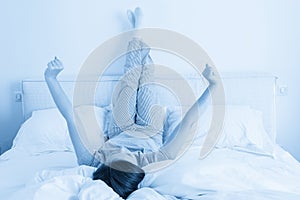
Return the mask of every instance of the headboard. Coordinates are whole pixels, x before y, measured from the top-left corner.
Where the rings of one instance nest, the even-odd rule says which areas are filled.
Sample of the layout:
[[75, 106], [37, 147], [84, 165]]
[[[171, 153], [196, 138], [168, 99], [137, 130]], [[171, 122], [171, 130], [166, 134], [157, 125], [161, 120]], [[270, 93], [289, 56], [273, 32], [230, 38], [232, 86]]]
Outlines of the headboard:
[[[266, 130], [273, 140], [275, 141], [276, 137], [276, 106], [275, 102], [276, 98], [276, 77], [268, 74], [256, 73], [222, 73], [221, 75], [225, 91], [226, 105], [247, 105], [263, 112], [264, 125]], [[56, 107], [51, 97], [50, 93], [44, 80], [22, 80], [23, 106], [23, 112], [24, 120], [30, 117], [32, 112], [36, 110]], [[110, 105], [111, 101], [111, 96], [114, 87], [120, 78], [120, 76], [111, 76], [107, 75], [102, 77], [95, 92], [95, 102], [90, 102], [100, 106]], [[205, 88], [205, 81], [199, 76], [184, 77], [195, 94], [195, 97], [199, 96]], [[74, 87], [74, 81], [62, 80], [61, 84], [68, 96], [72, 98]], [[163, 84], [179, 86], [184, 85], [179, 78], [159, 77]], [[178, 99], [169, 99], [159, 103], [163, 105], [175, 105], [179, 103]], [[187, 105], [192, 103], [190, 96], [185, 95], [180, 101]], [[171, 92], [168, 90], [158, 90], [159, 96], [166, 96], [166, 92]], [[176, 91], [183, 91], [184, 93], [185, 88], [180, 88]], [[89, 81], [82, 83], [88, 85], [93, 83], [87, 82]], [[82, 91], [82, 95], [88, 91]]]

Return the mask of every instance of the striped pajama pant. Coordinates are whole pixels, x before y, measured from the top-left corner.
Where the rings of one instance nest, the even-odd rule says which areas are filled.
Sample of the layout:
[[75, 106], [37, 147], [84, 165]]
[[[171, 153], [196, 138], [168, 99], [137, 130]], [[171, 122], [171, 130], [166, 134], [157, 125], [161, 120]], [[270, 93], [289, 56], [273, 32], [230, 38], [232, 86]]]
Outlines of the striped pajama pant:
[[149, 85], [151, 83], [154, 73], [154, 66], [151, 58], [149, 54], [150, 48], [139, 39], [135, 38], [129, 42], [126, 57], [126, 62], [124, 68], [124, 74], [123, 76], [116, 86], [112, 96], [112, 114], [113, 118], [108, 131], [109, 138], [114, 137], [124, 131], [133, 133], [137, 137], [150, 137], [152, 138], [160, 135], [161, 138], [163, 129], [165, 113], [163, 108], [156, 103], [158, 103], [156, 94], [150, 89]]

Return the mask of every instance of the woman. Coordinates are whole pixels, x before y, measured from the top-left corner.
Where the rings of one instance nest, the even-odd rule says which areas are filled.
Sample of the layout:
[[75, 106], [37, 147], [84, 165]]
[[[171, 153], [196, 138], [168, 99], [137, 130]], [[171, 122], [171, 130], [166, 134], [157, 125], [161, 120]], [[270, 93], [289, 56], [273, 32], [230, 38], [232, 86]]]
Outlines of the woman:
[[[84, 145], [80, 138], [78, 122], [84, 121], [80, 114], [80, 110], [73, 109], [72, 105], [55, 77], [63, 70], [63, 66], [60, 60], [56, 58], [48, 63], [48, 67], [45, 71], [45, 79], [52, 96], [59, 110], [65, 119], [67, 123], [71, 140], [76, 154], [79, 165], [90, 165], [98, 168], [93, 175], [93, 180], [101, 179], [117, 193], [122, 197], [126, 198], [134, 191], [138, 189], [138, 185], [143, 179], [145, 175], [142, 167], [154, 162], [171, 159], [175, 159], [185, 143], [190, 142], [187, 136], [196, 126], [198, 122], [198, 113], [203, 111], [210, 92], [213, 92], [216, 85], [217, 85], [211, 68], [207, 66], [203, 73], [204, 77], [208, 80], [210, 84], [208, 88], [187, 113], [175, 130], [176, 135], [168, 140], [162, 146], [162, 133], [165, 114], [163, 110], [160, 106], [155, 105], [155, 94], [148, 88], [146, 83], [151, 79], [154, 70], [151, 58], [149, 54], [150, 50], [141, 40], [135, 38], [129, 42], [124, 69], [125, 74], [116, 87], [112, 100], [112, 108], [113, 118], [110, 124], [109, 133], [109, 139], [105, 141], [104, 137], [98, 133], [97, 144], [100, 148], [93, 153]], [[133, 28], [135, 28], [140, 14], [140, 9], [138, 8], [133, 12], [129, 11], [128, 16]], [[92, 131], [95, 129], [88, 129]]]

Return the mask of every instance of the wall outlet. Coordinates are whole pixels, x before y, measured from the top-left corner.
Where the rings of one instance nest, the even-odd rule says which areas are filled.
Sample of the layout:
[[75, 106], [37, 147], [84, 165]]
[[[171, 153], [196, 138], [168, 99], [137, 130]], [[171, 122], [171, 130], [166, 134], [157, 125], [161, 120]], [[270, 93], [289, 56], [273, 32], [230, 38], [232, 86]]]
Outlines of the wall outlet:
[[286, 85], [279, 85], [277, 88], [277, 95], [280, 96], [287, 96], [288, 94], [288, 86]]
[[23, 96], [22, 97], [22, 92], [20, 91], [15, 91], [14, 94], [15, 102], [22, 102]]

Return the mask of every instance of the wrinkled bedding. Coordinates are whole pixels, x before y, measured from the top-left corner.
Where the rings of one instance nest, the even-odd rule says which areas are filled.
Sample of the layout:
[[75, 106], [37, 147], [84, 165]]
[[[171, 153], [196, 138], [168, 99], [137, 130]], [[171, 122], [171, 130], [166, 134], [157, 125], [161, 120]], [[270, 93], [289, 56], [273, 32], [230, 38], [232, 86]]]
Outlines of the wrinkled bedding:
[[[147, 174], [145, 178], [140, 185], [140, 189], [133, 193], [128, 199], [248, 199], [250, 198], [263, 200], [268, 199], [300, 199], [300, 164], [281, 148], [277, 146], [275, 151], [276, 153], [274, 158], [267, 156], [257, 155], [252, 153], [227, 149], [216, 149], [206, 158], [202, 160], [198, 160], [199, 148], [194, 147], [184, 154], [179, 160], [160, 170]], [[87, 166], [77, 166], [74, 153], [70, 152], [45, 152], [38, 155], [26, 155], [23, 153], [15, 151], [12, 155], [7, 154], [1, 157], [1, 199], [65, 199], [108, 199], [122, 199], [110, 188], [105, 183], [100, 180], [92, 181], [91, 176], [95, 168]], [[19, 176], [9, 176], [13, 172]]]
[[[287, 152], [271, 141], [263, 127], [261, 112], [252, 109], [248, 107], [235, 106], [227, 110], [223, 133], [213, 151], [204, 159], [199, 159], [202, 141], [205, 137], [206, 130], [200, 131], [191, 147], [180, 157], [176, 160], [151, 164], [144, 169], [148, 172], [137, 190], [127, 198], [131, 200], [150, 199], [164, 200], [183, 199], [215, 199], [220, 200], [245, 199], [272, 200], [281, 199], [296, 200], [300, 199], [300, 164]], [[67, 131], [67, 127], [63, 118], [56, 109], [35, 111], [31, 118], [23, 124], [14, 140], [12, 148], [0, 156], [0, 199], [15, 200], [67, 199], [71, 200], [78, 199], [99, 199], [104, 200], [121, 199], [113, 190], [100, 180], [92, 181], [91, 177], [95, 168], [87, 166], [78, 166], [73, 148]], [[173, 109], [169, 114], [167, 124], [170, 130], [179, 118]], [[107, 110], [100, 108], [96, 108], [97, 115], [103, 127], [105, 127], [105, 118]], [[208, 115], [203, 115], [209, 120]]]

